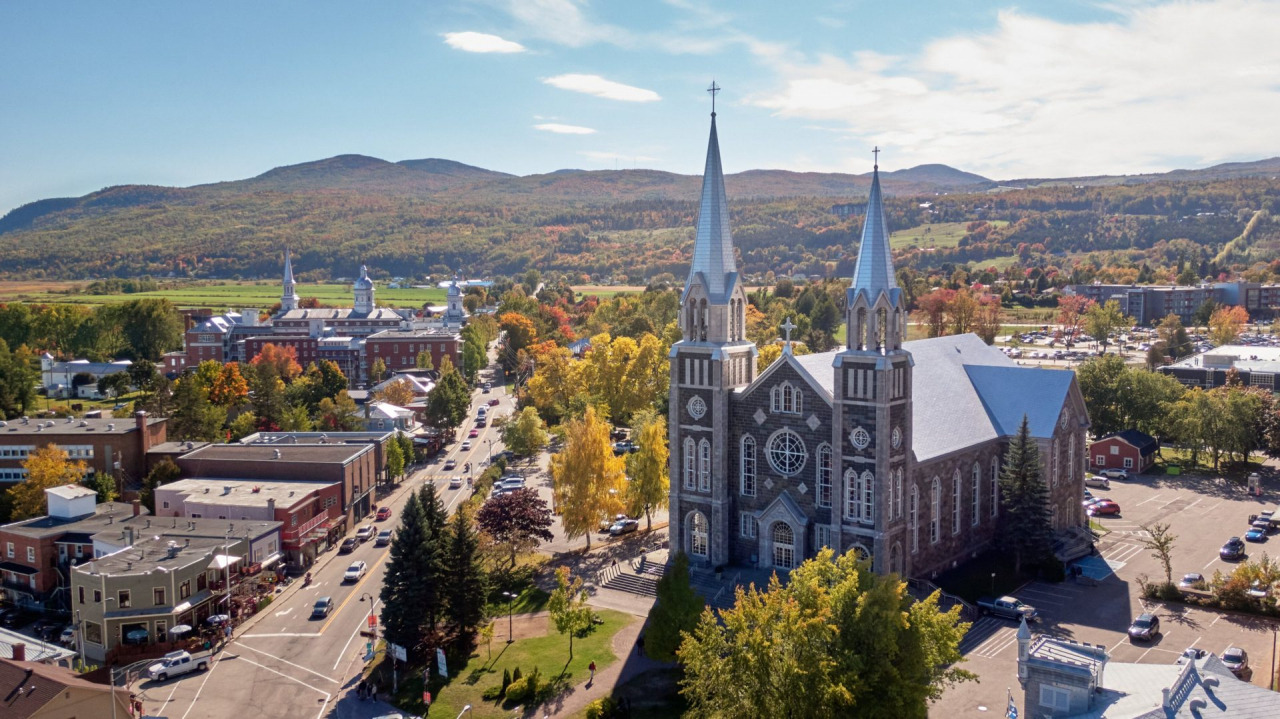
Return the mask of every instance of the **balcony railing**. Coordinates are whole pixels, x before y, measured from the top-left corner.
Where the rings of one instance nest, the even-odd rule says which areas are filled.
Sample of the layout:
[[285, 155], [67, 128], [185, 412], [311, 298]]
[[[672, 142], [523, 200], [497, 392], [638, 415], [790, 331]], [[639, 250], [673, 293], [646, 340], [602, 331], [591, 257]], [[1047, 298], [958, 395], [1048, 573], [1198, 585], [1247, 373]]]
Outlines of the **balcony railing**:
[[286, 541], [295, 540], [305, 535], [317, 527], [330, 518], [327, 512], [317, 515], [300, 526], [283, 531], [283, 539]]

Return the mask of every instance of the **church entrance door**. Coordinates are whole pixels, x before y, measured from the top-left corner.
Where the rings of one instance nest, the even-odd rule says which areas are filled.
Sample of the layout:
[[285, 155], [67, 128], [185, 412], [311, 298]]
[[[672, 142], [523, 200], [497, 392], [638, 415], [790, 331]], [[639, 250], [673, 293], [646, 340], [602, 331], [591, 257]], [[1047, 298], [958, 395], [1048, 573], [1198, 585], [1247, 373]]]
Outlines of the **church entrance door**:
[[775, 568], [789, 570], [795, 567], [794, 532], [790, 526], [782, 521], [774, 524], [772, 532], [773, 548], [773, 564]]

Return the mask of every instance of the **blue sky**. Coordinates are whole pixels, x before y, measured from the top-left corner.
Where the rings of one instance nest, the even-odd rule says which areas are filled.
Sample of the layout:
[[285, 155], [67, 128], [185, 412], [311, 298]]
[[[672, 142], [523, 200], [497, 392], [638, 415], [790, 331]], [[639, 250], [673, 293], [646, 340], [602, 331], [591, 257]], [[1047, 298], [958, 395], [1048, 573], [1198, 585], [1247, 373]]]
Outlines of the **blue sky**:
[[443, 2], [221, 2], [215, 3], [131, 2], [2, 3], [0, 19], [0, 213], [36, 198], [77, 195], [119, 183], [186, 185], [253, 176], [273, 167], [350, 152], [394, 160], [437, 156], [522, 175], [564, 168], [649, 167], [687, 173], [701, 171], [709, 106], [705, 88], [713, 77], [722, 87], [719, 121], [726, 171], [758, 168], [866, 172], [875, 143], [887, 169], [938, 161], [996, 178], [1142, 172], [1276, 156], [1275, 118], [1280, 116], [1279, 3], [1242, 0], [1161, 3], [1138, 0], [1001, 3], [973, 0], [782, 2], [695, 2], [691, 0], [487, 0]]

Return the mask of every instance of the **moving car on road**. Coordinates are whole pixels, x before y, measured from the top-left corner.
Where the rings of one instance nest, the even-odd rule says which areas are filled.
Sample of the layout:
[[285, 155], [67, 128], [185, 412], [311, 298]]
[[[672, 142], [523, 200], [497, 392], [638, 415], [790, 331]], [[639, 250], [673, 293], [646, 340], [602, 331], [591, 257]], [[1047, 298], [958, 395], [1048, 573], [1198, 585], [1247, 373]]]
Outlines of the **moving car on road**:
[[455, 468], [457, 464], [456, 459], [449, 459], [444, 463], [443, 469], [447, 471]]
[[468, 439], [468, 441], [463, 441], [460, 446], [460, 451], [467, 451], [471, 449], [471, 443]]
[[480, 435], [478, 429], [476, 429], [472, 428], [469, 432], [468, 436], [471, 438], [476, 438]]
[[184, 651], [174, 651], [165, 654], [161, 662], [150, 665], [147, 674], [154, 681], [165, 681], [172, 676], [176, 676], [197, 670], [204, 671], [209, 667], [209, 652], [200, 652], [194, 655]]
[[977, 604], [980, 614], [987, 614], [1015, 620], [1025, 617], [1028, 622], [1035, 621], [1039, 618], [1038, 611], [1033, 607], [1024, 603], [1012, 596], [1007, 595], [997, 598], [984, 597], [978, 600]]
[[354, 582], [362, 579], [367, 571], [367, 565], [365, 561], [357, 560], [350, 565], [344, 574], [343, 581], [345, 582], [349, 581]]
[[616, 521], [609, 529], [610, 536], [619, 536], [631, 533], [637, 531], [638, 527], [638, 520], [629, 518]]
[[311, 618], [315, 619], [327, 617], [332, 610], [333, 606], [333, 602], [331, 597], [326, 596], [318, 599], [313, 607]]
[[339, 551], [340, 554], [350, 553], [361, 543], [353, 537], [344, 539], [340, 546]]
[[1240, 537], [1231, 537], [1223, 546], [1220, 550], [1219, 554], [1221, 559], [1226, 560], [1236, 560], [1245, 557], [1245, 546]]
[[390, 544], [392, 537], [392, 530], [388, 529], [380, 531], [375, 541], [375, 546], [385, 546]]
[[450, 489], [457, 489], [461, 487], [463, 483], [463, 479], [460, 475], [456, 475], [451, 477], [448, 485]]
[[1128, 634], [1131, 639], [1138, 640], [1149, 641], [1155, 638], [1160, 633], [1160, 623], [1158, 617], [1151, 613], [1143, 613], [1133, 620], [1128, 630]]
[[383, 506], [378, 509], [376, 515], [376, 521], [383, 521], [388, 519], [391, 517], [392, 511], [389, 506]]
[[493, 399], [492, 399], [488, 402], [488, 406], [498, 406], [500, 402], [499, 399], [495, 398]]
[[355, 536], [358, 541], [362, 542], [367, 541], [375, 535], [375, 528], [371, 525], [366, 525], [357, 529]]

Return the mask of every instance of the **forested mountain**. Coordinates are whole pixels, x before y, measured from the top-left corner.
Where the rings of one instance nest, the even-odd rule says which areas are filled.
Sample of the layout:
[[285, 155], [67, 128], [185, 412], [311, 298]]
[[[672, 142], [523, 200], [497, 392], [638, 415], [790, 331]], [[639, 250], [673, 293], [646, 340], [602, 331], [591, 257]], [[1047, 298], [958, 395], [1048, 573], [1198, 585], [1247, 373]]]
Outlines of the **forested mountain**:
[[[445, 160], [410, 160], [397, 163], [356, 154], [274, 169], [251, 179], [184, 188], [118, 185], [78, 198], [43, 199], [0, 217], [0, 277], [79, 279], [107, 276], [277, 277], [282, 247], [293, 248], [296, 273], [306, 281], [350, 275], [364, 262], [375, 276], [416, 276], [460, 267], [473, 274], [521, 272], [531, 267], [637, 282], [687, 266], [701, 178], [649, 170], [569, 171], [518, 177]], [[1246, 263], [1271, 260], [1280, 249], [1272, 217], [1280, 198], [1280, 181], [1270, 177], [1187, 181], [1198, 173], [1264, 174], [1280, 160], [1186, 172], [1170, 179], [1097, 185], [1065, 181], [1017, 190], [940, 164], [882, 173], [891, 227], [906, 233], [893, 242], [900, 266], [922, 268], [957, 265], [1070, 264], [1093, 252], [1129, 253], [1116, 261], [1132, 264], [1136, 252], [1174, 253], [1185, 260], [1215, 259], [1260, 209], [1270, 211], [1226, 257]], [[868, 175], [754, 170], [726, 176], [735, 238], [747, 273], [848, 274], [861, 225]]]

